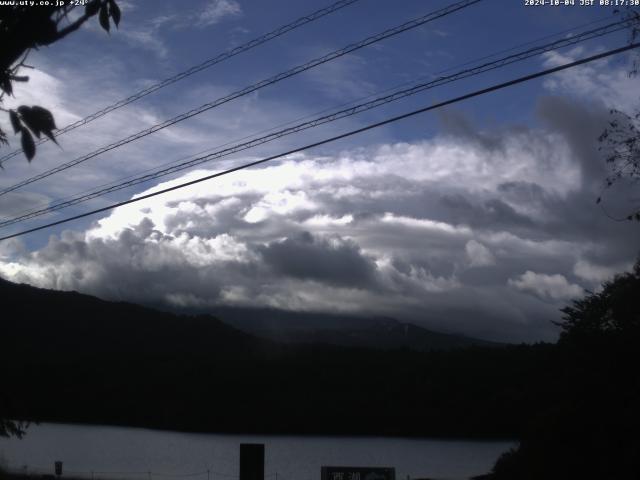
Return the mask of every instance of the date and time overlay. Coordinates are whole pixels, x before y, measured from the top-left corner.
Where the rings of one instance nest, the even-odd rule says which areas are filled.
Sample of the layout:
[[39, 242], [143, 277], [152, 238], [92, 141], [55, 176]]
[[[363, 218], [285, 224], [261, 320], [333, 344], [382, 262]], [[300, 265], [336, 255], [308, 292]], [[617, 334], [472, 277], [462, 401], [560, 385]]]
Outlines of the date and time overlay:
[[524, 6], [540, 6], [563, 7], [579, 6], [582, 7], [594, 7], [598, 6], [605, 7], [636, 7], [640, 6], [640, 0], [523, 0]]
[[[571, 7], [575, 6], [584, 7], [640, 7], [640, 0], [522, 0], [524, 6], [529, 7], [533, 7], [537, 6], [544, 7]], [[83, 6], [91, 0], [8, 0], [0, 1], [0, 6], [4, 5], [21, 6], [67, 6], [71, 5], [76, 6]]]

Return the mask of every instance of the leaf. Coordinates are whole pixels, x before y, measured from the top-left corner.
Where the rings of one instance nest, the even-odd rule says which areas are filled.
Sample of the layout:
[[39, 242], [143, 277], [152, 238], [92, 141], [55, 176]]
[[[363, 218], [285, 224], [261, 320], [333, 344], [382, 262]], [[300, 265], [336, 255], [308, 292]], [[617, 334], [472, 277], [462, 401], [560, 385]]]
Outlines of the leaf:
[[12, 89], [11, 80], [7, 77], [8, 78], [3, 78], [0, 82], [0, 89], [2, 89], [6, 94], [11, 96], [13, 94]]
[[29, 162], [34, 158], [35, 154], [35, 148], [36, 150], [35, 144], [33, 138], [31, 134], [27, 129], [23, 129], [21, 139], [22, 148]]
[[36, 117], [32, 113], [32, 108], [24, 105], [19, 107], [17, 110], [20, 115], [22, 122], [35, 134], [37, 138], [40, 138], [41, 131], [42, 131], [39, 127], [39, 123]]
[[98, 0], [93, 0], [91, 1], [85, 5], [85, 15], [88, 16], [92, 16], [96, 14], [100, 8], [100, 1]]
[[601, 197], [598, 197], [596, 201], [596, 205], [597, 204], [601, 203]]
[[50, 111], [42, 107], [38, 106], [33, 106], [31, 109], [32, 115], [37, 122], [40, 130], [52, 141], [57, 144], [57, 142], [52, 132], [55, 129], [57, 129], [54, 118]]
[[42, 107], [38, 106], [32, 106], [31, 109], [31, 114], [33, 118], [37, 120], [40, 126], [40, 130], [44, 131], [49, 130], [57, 129], [55, 123], [54, 118], [50, 111]]
[[50, 111], [42, 107], [38, 106], [26, 107], [28, 106], [22, 106], [17, 109], [23, 121], [32, 132], [39, 138], [41, 133], [43, 133], [51, 140], [57, 143], [53, 135], [53, 130], [57, 128], [55, 124], [54, 118]]
[[121, 12], [119, 7], [115, 1], [116, 0], [109, 0], [109, 11], [110, 15], [114, 22], [116, 26], [117, 27], [118, 27], [120, 22], [121, 16]]
[[10, 121], [15, 133], [17, 134], [18, 132], [22, 130], [22, 126], [18, 115], [15, 110], [10, 110], [9, 113]]
[[99, 18], [99, 22], [103, 29], [109, 32], [110, 28], [109, 19], [109, 15], [108, 11], [107, 6], [105, 3], [100, 9]]

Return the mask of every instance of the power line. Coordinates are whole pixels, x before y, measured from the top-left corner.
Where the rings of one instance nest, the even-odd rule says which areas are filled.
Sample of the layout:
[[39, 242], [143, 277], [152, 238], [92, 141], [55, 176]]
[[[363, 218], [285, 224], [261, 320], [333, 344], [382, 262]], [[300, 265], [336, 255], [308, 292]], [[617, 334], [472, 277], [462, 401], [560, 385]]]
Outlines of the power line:
[[0, 190], [0, 196], [4, 195], [19, 188], [55, 174], [77, 165], [101, 154], [144, 137], [182, 121], [268, 86], [276, 83], [370, 45], [412, 29], [470, 6], [484, 0], [463, 0], [453, 4], [367, 38], [288, 70], [211, 102], [203, 105], [139, 132], [54, 168], [13, 185]]
[[116, 191], [143, 183], [216, 159], [231, 155], [280, 138], [344, 118], [352, 116], [439, 86], [519, 62], [540, 54], [570, 46], [627, 28], [637, 22], [624, 20], [601, 27], [580, 33], [572, 37], [555, 41], [520, 52], [446, 76], [402, 90], [305, 122], [206, 155], [197, 157], [145, 175], [140, 175], [128, 180], [91, 191], [37, 210], [33, 210], [13, 218], [0, 221], [0, 228], [31, 219], [81, 203]]
[[396, 116], [335, 136], [281, 153], [196, 179], [141, 196], [60, 220], [12, 234], [0, 237], [0, 241], [5, 240], [48, 228], [140, 201], [176, 190], [258, 165], [296, 153], [323, 145], [361, 133], [423, 113], [522, 83], [577, 66], [601, 59], [639, 47], [640, 42], [628, 45], [566, 64], [524, 76], [451, 99]]
[[[123, 107], [160, 89], [179, 81], [192, 75], [247, 51], [283, 35], [302, 26], [312, 22], [354, 3], [360, 0], [340, 0], [331, 5], [299, 18], [294, 21], [232, 49], [222, 53], [173, 76], [160, 81], [121, 100], [87, 116], [56, 131], [54, 136], [58, 137], [81, 126], [85, 125], [113, 111]], [[18, 149], [0, 158], [0, 167], [9, 159], [21, 153], [23, 149]], [[37, 145], [47, 142], [49, 138], [45, 136], [36, 142]]]
[[[69, 205], [57, 206], [72, 200], [76, 204], [75, 199], [82, 198], [87, 195], [92, 195], [96, 190], [123, 184], [126, 180], [134, 178], [146, 173], [157, 171], [161, 167], [178, 164], [215, 150], [240, 141], [252, 138], [262, 133], [273, 132], [281, 128], [329, 111], [333, 109], [349, 106], [385, 93], [394, 91], [406, 86], [419, 83], [464, 66], [471, 65], [480, 61], [496, 57], [501, 54], [508, 53], [563, 34], [572, 34], [577, 29], [584, 28], [610, 20], [610, 15], [594, 21], [583, 24], [513, 46], [478, 58], [454, 65], [415, 80], [405, 82], [333, 107], [326, 108], [316, 112], [280, 124], [224, 143], [163, 164], [157, 167], [153, 167], [127, 176], [72, 195], [54, 200], [33, 208], [23, 210], [16, 213], [17, 217], [0, 219], [0, 226], [15, 223], [13, 220], [21, 220], [35, 212], [41, 212], [45, 213], [63, 208]], [[589, 32], [584, 32], [578, 35], [584, 35]], [[599, 29], [589, 31], [594, 32]]]

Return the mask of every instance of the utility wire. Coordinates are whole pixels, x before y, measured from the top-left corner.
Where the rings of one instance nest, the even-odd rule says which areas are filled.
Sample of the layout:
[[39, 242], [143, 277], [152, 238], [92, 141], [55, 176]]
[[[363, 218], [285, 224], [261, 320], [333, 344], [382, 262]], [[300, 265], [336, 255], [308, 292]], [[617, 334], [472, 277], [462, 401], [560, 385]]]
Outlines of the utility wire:
[[4, 195], [19, 188], [55, 174], [77, 165], [101, 154], [154, 133], [165, 128], [248, 94], [291, 77], [357, 50], [412, 29], [470, 6], [484, 0], [463, 0], [443, 8], [372, 36], [320, 57], [247, 87], [191, 110], [125, 138], [98, 149], [92, 152], [13, 185], [0, 190], [0, 196]]
[[577, 34], [575, 36], [528, 49], [493, 61], [424, 83], [384, 96], [287, 128], [202, 156], [197, 157], [145, 175], [140, 175], [134, 178], [81, 194], [64, 201], [8, 219], [0, 221], [0, 228], [31, 219], [117, 191], [152, 180], [216, 159], [228, 156], [280, 138], [344, 118], [352, 116], [439, 86], [519, 62], [540, 54], [570, 46], [627, 28], [637, 22], [625, 20]]
[[[408, 81], [358, 98], [350, 101], [314, 112], [280, 124], [276, 126], [264, 129], [197, 152], [165, 163], [159, 166], [146, 169], [134, 174], [84, 190], [75, 194], [53, 200], [28, 209], [14, 213], [21, 218], [23, 214], [29, 214], [36, 211], [53, 208], [60, 204], [65, 203], [69, 200], [75, 199], [100, 189], [121, 184], [128, 180], [150, 172], [158, 171], [159, 168], [177, 164], [241, 141], [253, 138], [263, 133], [272, 132], [295, 123], [335, 109], [354, 105], [365, 100], [370, 99], [382, 94], [398, 90], [409, 85], [413, 85], [465, 66], [474, 64], [480, 61], [496, 57], [501, 54], [512, 52], [530, 45], [565, 34], [573, 34], [576, 30], [611, 20], [610, 15], [594, 21], [583, 24], [532, 40], [471, 60], [460, 63], [421, 77], [417, 80]], [[7, 221], [18, 217], [8, 218], [0, 218], [0, 227]]]
[[[173, 76], [160, 81], [132, 95], [87, 116], [56, 131], [54, 136], [58, 137], [81, 126], [85, 125], [113, 111], [125, 106], [158, 90], [235, 56], [245, 52], [294, 30], [352, 4], [360, 0], [340, 0], [331, 5], [299, 18], [294, 21], [232, 49], [218, 55]], [[21, 153], [23, 149], [18, 149], [0, 158], [0, 167], [9, 159]], [[49, 139], [45, 136], [36, 142], [37, 146], [50, 140]]]
[[333, 142], [423, 113], [479, 96], [513, 86], [577, 66], [601, 59], [639, 47], [640, 43], [632, 43], [632, 44], [595, 55], [563, 65], [541, 71], [498, 84], [441, 102], [390, 118], [335, 136], [281, 153], [196, 179], [176, 185], [154, 192], [77, 215], [5, 236], [0, 237], [0, 241], [5, 240], [48, 228], [140, 201], [235, 172], [268, 162], [286, 156]]

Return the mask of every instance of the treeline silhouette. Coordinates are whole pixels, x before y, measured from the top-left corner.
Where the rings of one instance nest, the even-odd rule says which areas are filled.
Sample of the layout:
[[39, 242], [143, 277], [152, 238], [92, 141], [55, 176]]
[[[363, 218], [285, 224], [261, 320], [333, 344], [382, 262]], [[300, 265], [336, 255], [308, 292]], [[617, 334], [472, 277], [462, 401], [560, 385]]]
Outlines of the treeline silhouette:
[[514, 437], [523, 432], [533, 411], [551, 395], [548, 373], [558, 361], [552, 345], [465, 348], [445, 351], [380, 350], [316, 345], [285, 345], [251, 336], [208, 316], [179, 316], [130, 304], [107, 302], [81, 294], [50, 291], [2, 281], [0, 287], [4, 313], [1, 322], [3, 337], [0, 364], [2, 418], [127, 425], [191, 431], [321, 434], [356, 434], [485, 437]]
[[532, 413], [529, 425], [522, 434], [519, 447], [502, 456], [497, 463], [492, 475], [485, 477], [492, 480], [575, 479], [597, 479], [636, 480], [640, 478], [640, 304], [640, 260], [632, 271], [604, 284], [600, 291], [590, 293], [563, 310], [564, 316], [560, 323], [562, 333], [554, 352], [555, 363], [548, 375], [555, 385], [550, 396]]
[[565, 479], [638, 479], [640, 472], [640, 348], [640, 261], [632, 272], [621, 275], [563, 310], [559, 343], [417, 351], [406, 348], [386, 350], [320, 345], [289, 345], [249, 335], [208, 316], [181, 316], [124, 303], [112, 303], [76, 293], [55, 292], [0, 281], [0, 292], [5, 313], [1, 321], [3, 343], [0, 352], [0, 418], [112, 424], [195, 431], [260, 433], [408, 435], [458, 437], [508, 437], [520, 439], [518, 447], [503, 455], [485, 478], [494, 480]]

